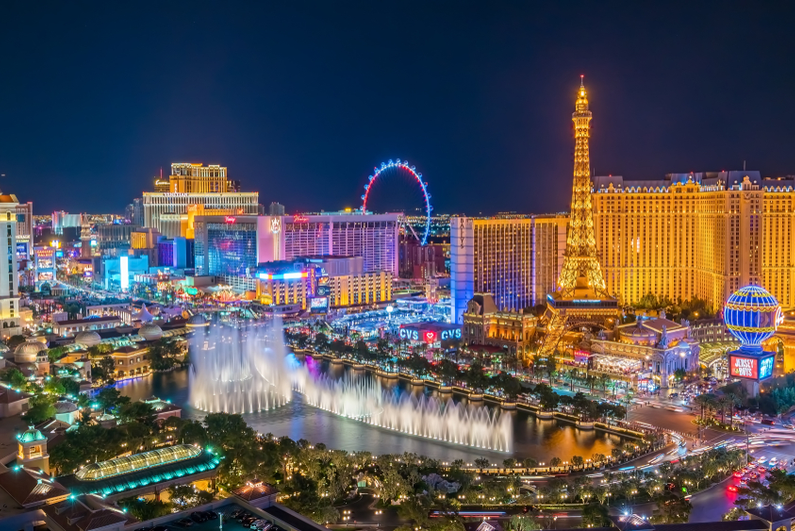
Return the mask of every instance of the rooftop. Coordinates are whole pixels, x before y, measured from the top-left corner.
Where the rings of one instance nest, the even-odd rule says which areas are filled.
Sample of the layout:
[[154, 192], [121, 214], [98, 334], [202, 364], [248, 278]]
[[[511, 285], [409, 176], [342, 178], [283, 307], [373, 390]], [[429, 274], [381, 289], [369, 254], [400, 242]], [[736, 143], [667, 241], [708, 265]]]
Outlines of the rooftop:
[[20, 505], [24, 507], [32, 507], [56, 500], [60, 498], [65, 499], [69, 493], [62, 485], [40, 470], [21, 467], [15, 467], [0, 475], [0, 487], [4, 490]]
[[144, 469], [196, 457], [201, 454], [201, 449], [192, 445], [176, 445], [106, 461], [90, 464], [80, 469], [75, 475], [79, 479], [85, 481], [95, 481]]

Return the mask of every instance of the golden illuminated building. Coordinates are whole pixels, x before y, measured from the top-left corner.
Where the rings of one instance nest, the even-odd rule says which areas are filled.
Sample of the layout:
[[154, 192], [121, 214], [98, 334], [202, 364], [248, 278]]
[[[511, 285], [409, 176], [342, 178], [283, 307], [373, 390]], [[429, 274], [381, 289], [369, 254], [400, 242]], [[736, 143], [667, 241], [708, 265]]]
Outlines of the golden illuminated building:
[[130, 243], [132, 249], [153, 249], [157, 244], [160, 233], [154, 229], [141, 229], [130, 232]]
[[330, 307], [340, 307], [366, 305], [389, 301], [392, 299], [392, 273], [384, 271], [377, 272], [329, 277], [329, 284], [330, 290], [329, 301]]
[[593, 196], [597, 246], [603, 267], [608, 290], [625, 304], [635, 303], [649, 293], [672, 300], [698, 298], [704, 299], [717, 310], [731, 294], [747, 284], [762, 285], [777, 297], [783, 307], [791, 307], [795, 301], [791, 292], [793, 269], [791, 234], [793, 214], [784, 212], [791, 200], [785, 193], [769, 192], [766, 182], [755, 171], [730, 171], [726, 172], [670, 174], [663, 180], [627, 181], [615, 176], [594, 178]]
[[534, 314], [521, 310], [517, 311], [499, 311], [492, 295], [487, 293], [476, 293], [467, 305], [467, 309], [463, 316], [463, 341], [469, 345], [485, 345], [506, 348], [509, 354], [515, 354], [521, 360], [529, 358], [533, 352], [533, 341], [535, 334], [538, 320]]
[[259, 214], [258, 192], [240, 192], [240, 182], [227, 179], [227, 168], [216, 165], [205, 166], [195, 163], [174, 163], [171, 167], [171, 174], [167, 182], [163, 179], [156, 178], [154, 185], [155, 192], [143, 192], [143, 227], [156, 229], [167, 238], [182, 237], [193, 238], [194, 217], [198, 215], [221, 215], [225, 216], [254, 215]]
[[239, 191], [235, 182], [227, 179], [227, 168], [215, 165], [204, 166], [200, 163], [171, 163], [171, 174], [169, 178], [168, 192], [175, 193], [223, 193]]

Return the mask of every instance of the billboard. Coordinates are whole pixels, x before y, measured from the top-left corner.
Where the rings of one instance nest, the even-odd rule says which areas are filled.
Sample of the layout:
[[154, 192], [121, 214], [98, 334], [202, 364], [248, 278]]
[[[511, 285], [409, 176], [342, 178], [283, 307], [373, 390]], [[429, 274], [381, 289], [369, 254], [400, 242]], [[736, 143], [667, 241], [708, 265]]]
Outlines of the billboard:
[[328, 312], [329, 300], [327, 297], [315, 297], [310, 299], [310, 311], [316, 313]]
[[18, 258], [25, 259], [29, 258], [28, 246], [28, 242], [16, 242], [16, 254]]
[[760, 380], [771, 377], [773, 373], [774, 359], [774, 354], [769, 354], [765, 356], [756, 356], [737, 354], [731, 353], [729, 359], [729, 372], [732, 377]]
[[315, 291], [315, 295], [319, 297], [328, 297], [331, 293], [330, 287], [327, 285], [318, 285]]

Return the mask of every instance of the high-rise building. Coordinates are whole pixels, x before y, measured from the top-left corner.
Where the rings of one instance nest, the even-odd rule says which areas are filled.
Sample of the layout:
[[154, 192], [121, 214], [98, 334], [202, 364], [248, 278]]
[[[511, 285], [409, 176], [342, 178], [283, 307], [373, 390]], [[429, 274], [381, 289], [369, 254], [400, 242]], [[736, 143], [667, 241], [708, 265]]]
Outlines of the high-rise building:
[[236, 191], [234, 183], [227, 179], [227, 168], [215, 165], [204, 166], [200, 163], [171, 163], [171, 174], [169, 180], [168, 191], [174, 193], [224, 193]]
[[571, 208], [567, 229], [567, 237], [562, 270], [558, 280], [558, 291], [549, 295], [548, 306], [553, 315], [544, 348], [554, 348], [557, 342], [556, 338], [565, 331], [567, 323], [586, 322], [609, 322], [619, 316], [618, 302], [607, 291], [597, 253], [591, 197], [591, 189], [589, 147], [591, 113], [585, 87], [581, 78], [573, 115], [575, 134], [574, 169]]
[[[5, 257], [7, 268], [7, 278], [0, 278], [0, 336], [7, 338], [21, 333], [21, 322], [18, 289], [16, 242], [17, 229], [16, 224], [16, 209], [19, 203], [15, 195], [0, 194], [0, 231], [3, 235], [0, 239], [0, 257]], [[6, 269], [4, 264], [3, 271]]]
[[196, 275], [221, 275], [227, 283], [239, 288], [252, 289], [256, 287], [250, 272], [260, 263], [291, 259], [302, 256], [319, 255], [361, 256], [365, 273], [385, 271], [396, 277], [397, 270], [398, 214], [369, 215], [355, 214], [335, 214], [331, 215], [286, 216], [196, 216], [194, 223], [195, 246], [194, 251]]
[[285, 215], [285, 206], [277, 202], [271, 202], [269, 206], [269, 216], [281, 216]]
[[34, 230], [33, 207], [32, 202], [18, 204], [16, 208], [16, 247], [15, 251], [18, 262], [18, 266], [19, 286], [31, 286], [35, 285], [35, 271], [33, 255], [34, 235]]
[[795, 307], [795, 296], [791, 288], [795, 279], [795, 256], [790, 233], [794, 226], [792, 181], [762, 180], [756, 170], [706, 173], [669, 174], [662, 180], [628, 181], [616, 176], [594, 178], [594, 213], [597, 247], [604, 268], [607, 290], [626, 304], [635, 303], [648, 293], [673, 300], [699, 298], [706, 300], [717, 310], [731, 294], [747, 284], [763, 285], [775, 295], [784, 307]]
[[398, 272], [399, 214], [328, 213], [307, 215], [284, 216], [283, 246], [286, 258], [313, 255], [330, 255], [363, 256], [365, 272], [387, 271], [397, 278]]
[[132, 249], [154, 249], [157, 245], [158, 240], [161, 235], [156, 229], [147, 228], [149, 229], [140, 229], [130, 232], [130, 241]]
[[95, 226], [97, 246], [100, 252], [109, 249], [115, 249], [130, 246], [131, 240], [131, 233], [138, 228], [131, 224], [121, 224], [111, 223], [109, 224], [99, 224]]
[[240, 192], [239, 182], [227, 179], [227, 168], [214, 165], [205, 167], [201, 164], [175, 163], [172, 166], [168, 192], [143, 192], [143, 226], [156, 229], [167, 238], [182, 236], [192, 238], [194, 215], [257, 215], [259, 210], [258, 192]]
[[450, 219], [450, 256], [451, 290], [453, 321], [461, 325], [468, 303], [476, 293], [487, 293], [492, 295], [497, 308], [501, 311], [518, 311], [543, 302], [554, 289], [558, 274], [561, 270], [567, 218], [563, 216], [504, 216], [492, 218], [454, 217]]

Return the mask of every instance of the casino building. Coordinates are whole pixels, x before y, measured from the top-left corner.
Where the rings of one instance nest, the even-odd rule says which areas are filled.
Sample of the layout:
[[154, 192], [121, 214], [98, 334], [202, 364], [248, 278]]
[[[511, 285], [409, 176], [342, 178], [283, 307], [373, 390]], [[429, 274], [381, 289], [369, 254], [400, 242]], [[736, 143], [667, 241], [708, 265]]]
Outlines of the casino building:
[[528, 361], [533, 352], [538, 320], [534, 314], [521, 311], [499, 311], [492, 295], [487, 293], [478, 293], [469, 301], [466, 311], [463, 315], [463, 339], [467, 345], [482, 345], [503, 348], [510, 354], [515, 354], [521, 360]]
[[[155, 229], [168, 238], [181, 237], [192, 237], [194, 217], [198, 215], [257, 215], [259, 211], [258, 192], [240, 192], [240, 183], [227, 179], [227, 168], [214, 165], [205, 167], [201, 164], [183, 163], [172, 163], [167, 191], [143, 192], [143, 226]], [[167, 190], [164, 182], [156, 181], [156, 190]]]
[[[255, 274], [258, 264], [288, 260], [309, 256], [345, 256], [362, 258], [362, 274], [383, 273], [396, 277], [398, 270], [398, 214], [367, 215], [351, 213], [347, 214], [323, 214], [303, 216], [197, 216], [194, 221], [194, 253], [196, 274], [219, 276], [224, 282], [238, 289], [255, 291], [257, 287]], [[340, 285], [340, 294], [346, 292], [347, 287]], [[342, 301], [338, 305], [349, 304]]]
[[603, 335], [590, 341], [591, 353], [587, 362], [590, 369], [629, 380], [642, 390], [650, 390], [654, 388], [667, 388], [673, 385], [676, 371], [682, 369], [688, 374], [698, 369], [700, 348], [697, 340], [693, 339], [689, 323], [685, 321], [681, 324], [661, 317], [653, 319], [640, 319], [634, 323], [616, 326], [613, 339], [606, 339]]

